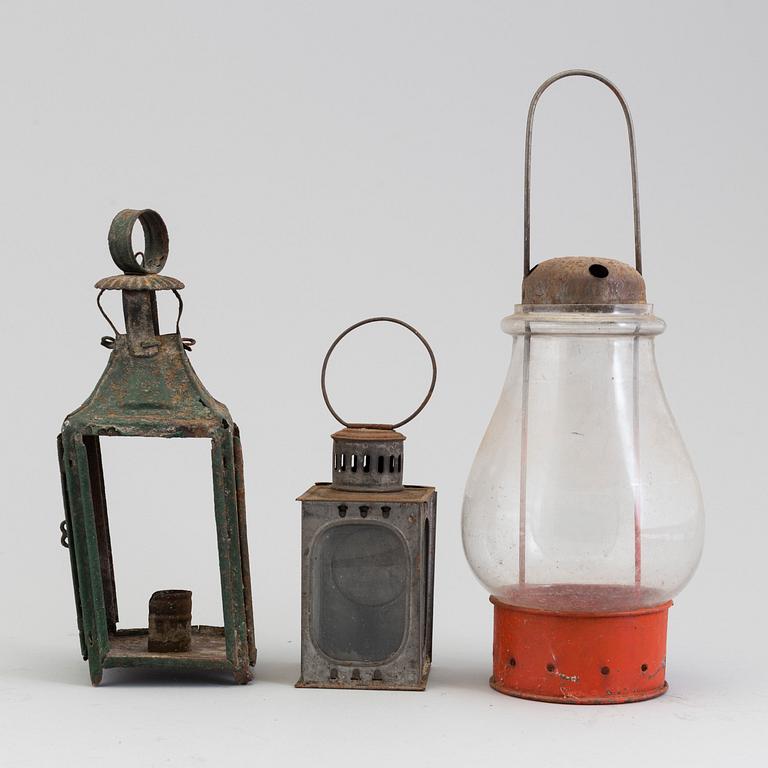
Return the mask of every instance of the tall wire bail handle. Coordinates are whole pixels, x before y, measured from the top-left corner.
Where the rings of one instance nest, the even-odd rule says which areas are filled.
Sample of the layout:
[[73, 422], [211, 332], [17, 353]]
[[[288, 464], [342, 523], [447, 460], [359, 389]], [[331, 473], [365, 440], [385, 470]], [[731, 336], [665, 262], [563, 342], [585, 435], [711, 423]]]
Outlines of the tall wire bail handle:
[[561, 72], [551, 77], [542, 84], [533, 95], [529, 108], [526, 127], [525, 162], [524, 173], [524, 278], [530, 273], [530, 176], [533, 122], [536, 107], [541, 96], [552, 84], [567, 77], [580, 76], [591, 78], [602, 83], [610, 89], [618, 99], [625, 117], [628, 135], [631, 171], [634, 229], [635, 269], [642, 274], [642, 264], [638, 183], [634, 126], [628, 105], [618, 87], [607, 78], [594, 71], [579, 69], [573, 69]]
[[[341, 333], [332, 343], [326, 354], [322, 365], [321, 378], [321, 388], [325, 404], [332, 415], [340, 424], [347, 428], [396, 429], [413, 420], [424, 408], [432, 397], [435, 388], [437, 377], [437, 365], [435, 356], [431, 347], [422, 334], [411, 325], [397, 318], [382, 316], [368, 318], [353, 324]], [[413, 333], [425, 347], [429, 355], [432, 368], [432, 377], [427, 394], [417, 409], [404, 419], [394, 424], [384, 424], [350, 423], [341, 418], [331, 404], [326, 387], [326, 373], [329, 360], [337, 345], [351, 332], [362, 326], [377, 322], [387, 322], [402, 326]]]

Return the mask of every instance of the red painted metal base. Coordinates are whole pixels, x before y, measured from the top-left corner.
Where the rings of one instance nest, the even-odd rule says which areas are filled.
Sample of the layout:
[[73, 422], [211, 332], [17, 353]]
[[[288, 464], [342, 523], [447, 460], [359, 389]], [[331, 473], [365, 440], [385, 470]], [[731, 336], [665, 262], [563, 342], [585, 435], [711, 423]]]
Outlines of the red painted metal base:
[[672, 601], [654, 607], [618, 612], [566, 613], [515, 607], [491, 597], [494, 613], [493, 675], [489, 683], [495, 690], [508, 695], [548, 702], [583, 704], [608, 704], [641, 701], [662, 695], [668, 688], [665, 680], [667, 613]]

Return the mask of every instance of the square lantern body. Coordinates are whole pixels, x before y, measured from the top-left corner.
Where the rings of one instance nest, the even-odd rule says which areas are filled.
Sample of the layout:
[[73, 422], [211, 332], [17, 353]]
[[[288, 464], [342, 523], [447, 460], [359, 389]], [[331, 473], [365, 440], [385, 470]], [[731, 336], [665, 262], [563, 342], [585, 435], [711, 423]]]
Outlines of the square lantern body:
[[[122, 289], [127, 332], [105, 340], [112, 350], [107, 367], [89, 399], [65, 419], [58, 442], [65, 516], [62, 541], [69, 550], [82, 655], [89, 663], [92, 684], [100, 683], [104, 667], [155, 667], [182, 670], [203, 669], [229, 671], [237, 682], [247, 682], [256, 658], [247, 541], [241, 443], [238, 429], [226, 407], [209, 395], [192, 368], [184, 348], [189, 342], [178, 333], [159, 335], [154, 290], [125, 290], [125, 285], [159, 286], [159, 276], [126, 275], [101, 281], [96, 287]], [[114, 436], [166, 438], [203, 438], [211, 441], [212, 476], [224, 623], [224, 627], [192, 626], [190, 649], [178, 652], [153, 652], [148, 649], [148, 628], [119, 629], [116, 591], [100, 440]], [[172, 278], [161, 278], [179, 288], [184, 286]]]
[[391, 430], [346, 429], [334, 435], [333, 483], [317, 483], [298, 499], [302, 505], [302, 624], [301, 677], [297, 687], [424, 690], [431, 662], [436, 504], [436, 491], [433, 487], [402, 486], [402, 435]]

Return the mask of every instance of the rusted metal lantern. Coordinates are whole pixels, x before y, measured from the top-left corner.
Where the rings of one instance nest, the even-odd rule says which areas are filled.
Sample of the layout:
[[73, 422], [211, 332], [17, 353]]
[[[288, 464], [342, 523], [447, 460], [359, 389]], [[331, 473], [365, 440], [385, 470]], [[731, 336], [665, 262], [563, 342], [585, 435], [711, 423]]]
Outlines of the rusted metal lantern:
[[[423, 335], [406, 323], [395, 318], [377, 317], [360, 321], [343, 332], [332, 344], [322, 365], [321, 386], [327, 407], [344, 428], [333, 435], [332, 482], [314, 484], [300, 499], [302, 506], [302, 622], [301, 677], [296, 687], [424, 690], [431, 662], [436, 496], [435, 488], [403, 485], [403, 448], [405, 436], [396, 430], [414, 418], [430, 399], [436, 382], [437, 370], [434, 355]], [[324, 381], [329, 358], [340, 341], [354, 329], [375, 322], [395, 323], [413, 332], [427, 349], [432, 365], [432, 379], [427, 396], [412, 415], [393, 425], [348, 423], [331, 406]]]
[[[545, 701], [568, 703], [621, 703], [652, 698], [665, 692], [667, 614], [673, 598], [685, 585], [696, 568], [703, 545], [703, 507], [698, 481], [664, 395], [655, 361], [654, 342], [665, 326], [647, 302], [641, 256], [634, 131], [628, 107], [617, 87], [598, 73], [572, 69], [549, 78], [534, 94], [528, 113], [525, 160], [524, 263], [521, 305], [501, 325], [513, 338], [512, 360], [501, 397], [477, 454], [466, 486], [462, 523], [465, 554], [475, 574], [490, 593], [494, 606], [493, 687], [502, 693]], [[530, 167], [533, 115], [540, 96], [552, 84], [569, 76], [586, 76], [605, 84], [619, 99], [628, 128], [634, 205], [635, 267], [612, 259], [585, 257], [552, 258], [530, 268]]]
[[[69, 548], [82, 655], [88, 661], [92, 684], [100, 683], [104, 667], [158, 667], [177, 670], [206, 669], [230, 671], [238, 683], [248, 682], [255, 655], [240, 434], [227, 408], [209, 394], [196, 375], [186, 353], [195, 341], [180, 336], [178, 319], [174, 333], [160, 335], [155, 292], [169, 289], [179, 301], [179, 320], [183, 306], [179, 291], [185, 286], [179, 280], [159, 274], [168, 256], [168, 233], [162, 218], [152, 210], [124, 210], [117, 214], [108, 233], [111, 256], [125, 274], [99, 280], [97, 304], [114, 331], [114, 337], [103, 337], [102, 344], [112, 350], [106, 369], [93, 392], [81, 407], [66, 417], [58, 441], [65, 515], [62, 525], [62, 543]], [[160, 590], [150, 598], [148, 628], [119, 629], [115, 582], [100, 445], [101, 438], [115, 436], [173, 438], [203, 438], [211, 441], [213, 489], [224, 620], [223, 628], [191, 625], [192, 595], [184, 590]], [[121, 290], [126, 331], [121, 335], [101, 307], [100, 298], [107, 290]], [[145, 238], [145, 253], [135, 255], [130, 237], [137, 220], [142, 225]]]

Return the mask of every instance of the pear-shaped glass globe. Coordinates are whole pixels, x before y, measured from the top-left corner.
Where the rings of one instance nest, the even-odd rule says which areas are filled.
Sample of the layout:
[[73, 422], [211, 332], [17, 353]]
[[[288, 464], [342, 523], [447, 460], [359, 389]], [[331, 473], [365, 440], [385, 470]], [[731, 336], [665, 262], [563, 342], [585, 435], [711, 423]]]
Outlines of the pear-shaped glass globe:
[[665, 323], [653, 315], [651, 305], [635, 304], [598, 307], [523, 305], [501, 323], [503, 330], [513, 336], [512, 360], [501, 396], [474, 462], [465, 491], [462, 526], [465, 554], [476, 576], [493, 596], [510, 605], [541, 610], [579, 612], [620, 611], [662, 604], [678, 593], [692, 576], [702, 551], [704, 519], [699, 483], [664, 394], [655, 361], [654, 342]]

